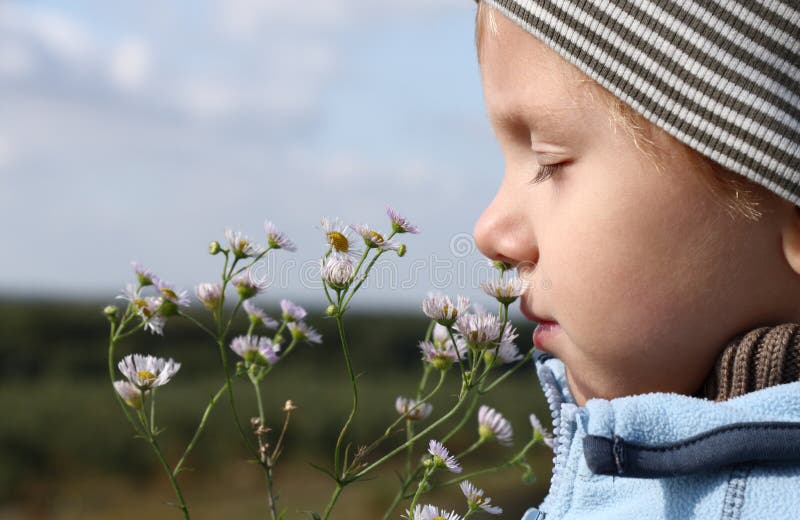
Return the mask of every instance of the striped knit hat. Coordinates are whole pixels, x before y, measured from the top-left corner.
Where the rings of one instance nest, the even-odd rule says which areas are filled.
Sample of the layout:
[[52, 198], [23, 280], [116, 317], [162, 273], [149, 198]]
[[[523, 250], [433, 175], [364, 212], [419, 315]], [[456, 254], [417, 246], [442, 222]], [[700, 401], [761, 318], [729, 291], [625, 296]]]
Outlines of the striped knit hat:
[[795, 0], [484, 0], [568, 60], [643, 116], [690, 147], [795, 204], [800, 205], [800, 8]]

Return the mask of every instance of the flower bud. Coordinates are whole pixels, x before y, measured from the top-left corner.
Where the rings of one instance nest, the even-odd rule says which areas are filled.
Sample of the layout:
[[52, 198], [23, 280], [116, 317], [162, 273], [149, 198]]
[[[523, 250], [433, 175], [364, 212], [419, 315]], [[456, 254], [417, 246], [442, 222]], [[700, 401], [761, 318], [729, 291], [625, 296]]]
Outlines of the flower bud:
[[484, 351], [483, 356], [485, 364], [489, 367], [494, 368], [501, 365], [502, 361], [497, 354], [497, 348], [493, 349], [488, 349]]
[[326, 311], [326, 315], [331, 316], [336, 316], [338, 313], [338, 308], [336, 305], [332, 304], [327, 307]]
[[532, 484], [536, 483], [537, 479], [536, 474], [529, 468], [523, 473], [522, 478], [523, 483], [528, 484]]
[[208, 250], [209, 254], [214, 255], [219, 254], [222, 250], [222, 249], [218, 241], [212, 241], [209, 245]]
[[405, 244], [401, 244], [398, 249], [397, 252], [398, 257], [402, 257], [406, 254], [407, 250], [407, 248]]
[[512, 265], [506, 262], [498, 260], [491, 262], [493, 266], [494, 267], [499, 270], [502, 275], [504, 272], [512, 269]]
[[273, 343], [275, 344], [279, 344], [283, 342], [285, 338], [282, 335], [278, 334], [273, 338]]
[[118, 318], [118, 307], [111, 305], [104, 307], [103, 312], [110, 323], [116, 323]]

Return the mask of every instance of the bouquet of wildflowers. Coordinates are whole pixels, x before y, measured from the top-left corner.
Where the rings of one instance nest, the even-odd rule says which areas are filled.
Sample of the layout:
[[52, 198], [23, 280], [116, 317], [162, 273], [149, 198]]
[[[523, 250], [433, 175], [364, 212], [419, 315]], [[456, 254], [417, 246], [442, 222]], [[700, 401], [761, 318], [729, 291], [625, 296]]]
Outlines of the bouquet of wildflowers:
[[[464, 474], [461, 461], [489, 441], [510, 447], [513, 443], [513, 428], [500, 412], [481, 403], [481, 399], [532, 358], [532, 350], [522, 355], [515, 344], [517, 333], [508, 319], [508, 308], [526, 288], [507, 263], [493, 262], [500, 276], [483, 283], [483, 290], [500, 304], [496, 315], [458, 295], [453, 301], [449, 296], [431, 293], [423, 302], [422, 311], [431, 320], [419, 347], [422, 364], [421, 376], [410, 396], [398, 396], [395, 405], [398, 416], [380, 437], [353, 450], [350, 428], [359, 411], [359, 387], [344, 324], [350, 303], [382, 255], [405, 256], [406, 246], [395, 237], [418, 233], [419, 229], [389, 206], [390, 232], [382, 234], [366, 224], [344, 226], [338, 219], [323, 219], [321, 226], [326, 248], [319, 261], [319, 272], [327, 305], [325, 317], [336, 321], [344, 364], [350, 381], [352, 405], [340, 429], [329, 465], [313, 465], [330, 476], [334, 487], [329, 502], [321, 512], [304, 510], [312, 519], [329, 519], [346, 486], [369, 476], [394, 457], [406, 456], [397, 494], [386, 509], [383, 519], [402, 517], [412, 520], [462, 519], [480, 513], [498, 514], [502, 512], [470, 479], [509, 468], [519, 467], [527, 480], [533, 476], [525, 456], [535, 444], [552, 442], [535, 417], [530, 416], [532, 431], [523, 447], [501, 463]], [[249, 457], [263, 469], [268, 504], [264, 515], [274, 520], [287, 517], [287, 507], [279, 507], [273, 470], [280, 458], [295, 405], [287, 399], [280, 427], [272, 429], [267, 421], [261, 396], [270, 374], [300, 343], [322, 344], [322, 337], [308, 321], [306, 309], [286, 299], [280, 301], [280, 320], [271, 317], [253, 301], [267, 288], [267, 280], [256, 277], [256, 264], [272, 252], [297, 250], [292, 241], [269, 221], [265, 223], [266, 247], [231, 229], [225, 231], [226, 245], [212, 241], [208, 253], [222, 257], [220, 281], [197, 284], [195, 294], [207, 313], [204, 319], [191, 314], [188, 292], [177, 288], [140, 264], [132, 264], [137, 282], [128, 284], [119, 297], [128, 303], [123, 309], [110, 305], [103, 310], [110, 323], [108, 359], [109, 376], [120, 408], [138, 437], [147, 442], [166, 473], [184, 519], [191, 516], [178, 480], [218, 401], [225, 396]], [[169, 319], [187, 319], [207, 334], [217, 347], [222, 372], [219, 390], [211, 397], [180, 458], [172, 465], [160, 449], [156, 404], [157, 393], [178, 374], [182, 364], [174, 360], [133, 353], [118, 359], [117, 348], [124, 339], [143, 330], [162, 335]], [[459, 484], [467, 505], [463, 514], [420, 503], [423, 495], [434, 489]], [[450, 376], [460, 380], [459, 392], [448, 410], [436, 416], [430, 402]], [[231, 382], [237, 378], [250, 382], [258, 407], [245, 421]], [[446, 443], [476, 417], [478, 438], [461, 453], [451, 454]], [[250, 318], [246, 332], [234, 334], [231, 329], [235, 316], [242, 311]], [[235, 305], [225, 307], [229, 293], [235, 293]], [[418, 449], [424, 449], [422, 459], [414, 456]], [[443, 429], [453, 419], [456, 426]]]

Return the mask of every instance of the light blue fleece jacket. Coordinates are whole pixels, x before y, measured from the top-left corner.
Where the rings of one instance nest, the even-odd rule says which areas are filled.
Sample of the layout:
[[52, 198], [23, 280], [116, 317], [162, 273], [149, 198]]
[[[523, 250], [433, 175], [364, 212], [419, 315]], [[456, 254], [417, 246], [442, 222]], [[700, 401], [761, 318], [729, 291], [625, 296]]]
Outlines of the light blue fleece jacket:
[[669, 393], [652, 393], [607, 400], [590, 398], [583, 407], [577, 406], [567, 387], [564, 364], [556, 358], [537, 351], [536, 369], [553, 417], [555, 459], [550, 491], [540, 506], [529, 510], [521, 520], [689, 520], [800, 519], [800, 382], [773, 386], [722, 402]]

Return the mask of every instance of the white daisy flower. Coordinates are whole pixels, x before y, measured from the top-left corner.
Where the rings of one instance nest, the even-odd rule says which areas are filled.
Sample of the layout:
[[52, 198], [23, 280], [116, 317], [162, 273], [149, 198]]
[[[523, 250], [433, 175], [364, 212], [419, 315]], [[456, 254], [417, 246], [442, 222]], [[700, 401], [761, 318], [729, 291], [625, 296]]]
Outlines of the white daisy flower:
[[398, 413], [410, 420], [415, 421], [423, 420], [429, 417], [433, 408], [431, 404], [427, 403], [420, 403], [416, 400], [400, 396], [396, 400], [395, 406]]
[[516, 300], [524, 293], [529, 284], [518, 277], [503, 277], [480, 283], [481, 287], [484, 292], [490, 296], [495, 298], [501, 303], [508, 304], [512, 303]]
[[546, 430], [543, 426], [541, 422], [535, 414], [530, 414], [529, 420], [534, 432], [534, 437], [542, 440], [548, 447], [553, 448], [554, 442], [553, 435]]
[[432, 334], [433, 341], [438, 344], [443, 344], [447, 342], [451, 342], [450, 336], [448, 330], [448, 328], [436, 322]]
[[446, 447], [441, 443], [432, 439], [429, 443], [429, 447], [428, 451], [433, 458], [432, 463], [437, 467], [445, 467], [454, 473], [460, 473], [462, 469], [456, 458], [450, 454]]
[[510, 423], [496, 410], [483, 404], [479, 409], [478, 416], [478, 429], [480, 438], [487, 440], [495, 439], [500, 445], [509, 446], [512, 444], [513, 431]]
[[279, 323], [268, 315], [260, 308], [254, 305], [250, 300], [244, 301], [243, 307], [252, 323], [255, 324], [262, 323], [267, 329], [275, 329], [278, 327]]
[[257, 279], [248, 271], [245, 272], [233, 279], [232, 283], [235, 287], [241, 299], [244, 300], [251, 298], [265, 291], [269, 284], [266, 278]]
[[264, 226], [267, 237], [267, 240], [269, 247], [277, 249], [284, 249], [291, 252], [296, 252], [296, 245], [288, 238], [286, 234], [278, 230], [276, 226], [270, 221], [265, 221]]
[[128, 381], [118, 380], [113, 383], [114, 387], [116, 391], [124, 401], [127, 404], [133, 408], [137, 409], [141, 409], [143, 404], [142, 397], [142, 391]]
[[493, 348], [497, 346], [497, 341], [500, 337], [501, 325], [496, 315], [482, 312], [475, 314], [466, 314], [459, 316], [456, 322], [455, 327], [469, 347], [480, 350], [488, 348]]
[[153, 334], [163, 335], [163, 330], [166, 323], [166, 318], [156, 312], [162, 305], [162, 298], [147, 297], [148, 312], [150, 313], [150, 317], [145, 319], [145, 330], [149, 331]]
[[413, 512], [407, 510], [407, 518], [410, 520], [462, 520], [461, 516], [454, 512], [449, 512], [431, 505], [417, 505]]
[[455, 362], [459, 359], [459, 357], [449, 338], [446, 342], [442, 343], [427, 341], [420, 341], [418, 345], [423, 355], [423, 359], [435, 368], [441, 370], [447, 370]]
[[128, 379], [128, 381], [141, 390], [146, 390], [167, 384], [180, 368], [181, 364], [176, 362], [172, 359], [167, 360], [149, 355], [132, 354], [124, 357], [118, 364], [119, 371]]
[[497, 515], [502, 513], [502, 509], [503, 508], [491, 505], [491, 498], [486, 496], [485, 495], [483, 490], [476, 487], [469, 481], [463, 481], [460, 485], [462, 492], [466, 498], [470, 510], [474, 510], [481, 509], [488, 513]]
[[282, 299], [280, 303], [283, 319], [288, 322], [302, 320], [307, 315], [307, 311], [302, 306], [298, 305], [287, 299]]
[[391, 206], [387, 206], [386, 211], [392, 223], [393, 230], [397, 233], [419, 233], [420, 229], [416, 226], [412, 225], [407, 219], [394, 210]]
[[136, 275], [139, 282], [140, 286], [144, 287], [153, 284], [155, 279], [157, 278], [151, 270], [145, 267], [141, 264], [139, 262], [133, 261], [131, 265]]
[[298, 321], [296, 322], [290, 322], [287, 326], [291, 332], [292, 338], [298, 341], [306, 341], [310, 343], [322, 344], [322, 336], [312, 327], [302, 321]]
[[163, 330], [166, 320], [159, 312], [163, 303], [163, 298], [154, 296], [143, 297], [139, 288], [130, 282], [117, 298], [129, 301], [134, 307], [137, 313], [145, 324], [145, 329], [156, 334], [163, 334]]
[[236, 258], [238, 259], [258, 256], [263, 250], [260, 246], [252, 241], [242, 233], [228, 228], [225, 231], [225, 236], [230, 245], [231, 250]]
[[484, 353], [484, 358], [487, 364], [491, 365], [508, 364], [521, 360], [524, 356], [520, 354], [519, 350], [515, 343], [518, 336], [516, 329], [512, 326], [510, 322], [506, 322], [504, 331], [499, 348], [489, 348]]
[[429, 293], [427, 297], [422, 304], [423, 312], [431, 319], [446, 327], [452, 326], [455, 322], [459, 315], [463, 314], [470, 307], [470, 300], [458, 294], [455, 306], [447, 296], [437, 293]]
[[378, 248], [385, 251], [399, 251], [401, 244], [395, 241], [385, 239], [382, 235], [365, 224], [356, 224], [348, 226], [362, 237], [366, 246], [370, 248]]
[[348, 227], [343, 224], [340, 220], [336, 219], [332, 221], [325, 216], [321, 221], [321, 228], [327, 243], [332, 247], [334, 251], [351, 256], [357, 256], [358, 254], [350, 236]]
[[165, 300], [171, 302], [180, 307], [187, 307], [190, 305], [190, 301], [187, 290], [180, 290], [173, 284], [159, 278], [155, 278], [154, 283], [156, 288]]
[[220, 284], [212, 283], [202, 283], [196, 286], [195, 291], [198, 298], [204, 305], [207, 308], [212, 311], [216, 309], [222, 296], [222, 287]]
[[484, 351], [484, 359], [488, 365], [494, 366], [513, 363], [520, 360], [524, 357], [519, 351], [517, 346], [513, 343], [504, 343], [506, 342], [500, 344], [499, 348], [493, 349], [488, 349]]
[[265, 337], [251, 336], [250, 337], [242, 335], [237, 337], [232, 340], [229, 346], [235, 353], [241, 357], [248, 363], [264, 366], [276, 364], [279, 360], [278, 352], [280, 349], [280, 345], [272, 343], [271, 339]]
[[333, 253], [326, 258], [320, 259], [320, 273], [322, 278], [327, 284], [335, 289], [345, 289], [354, 277], [356, 265], [351, 256], [341, 254]]

